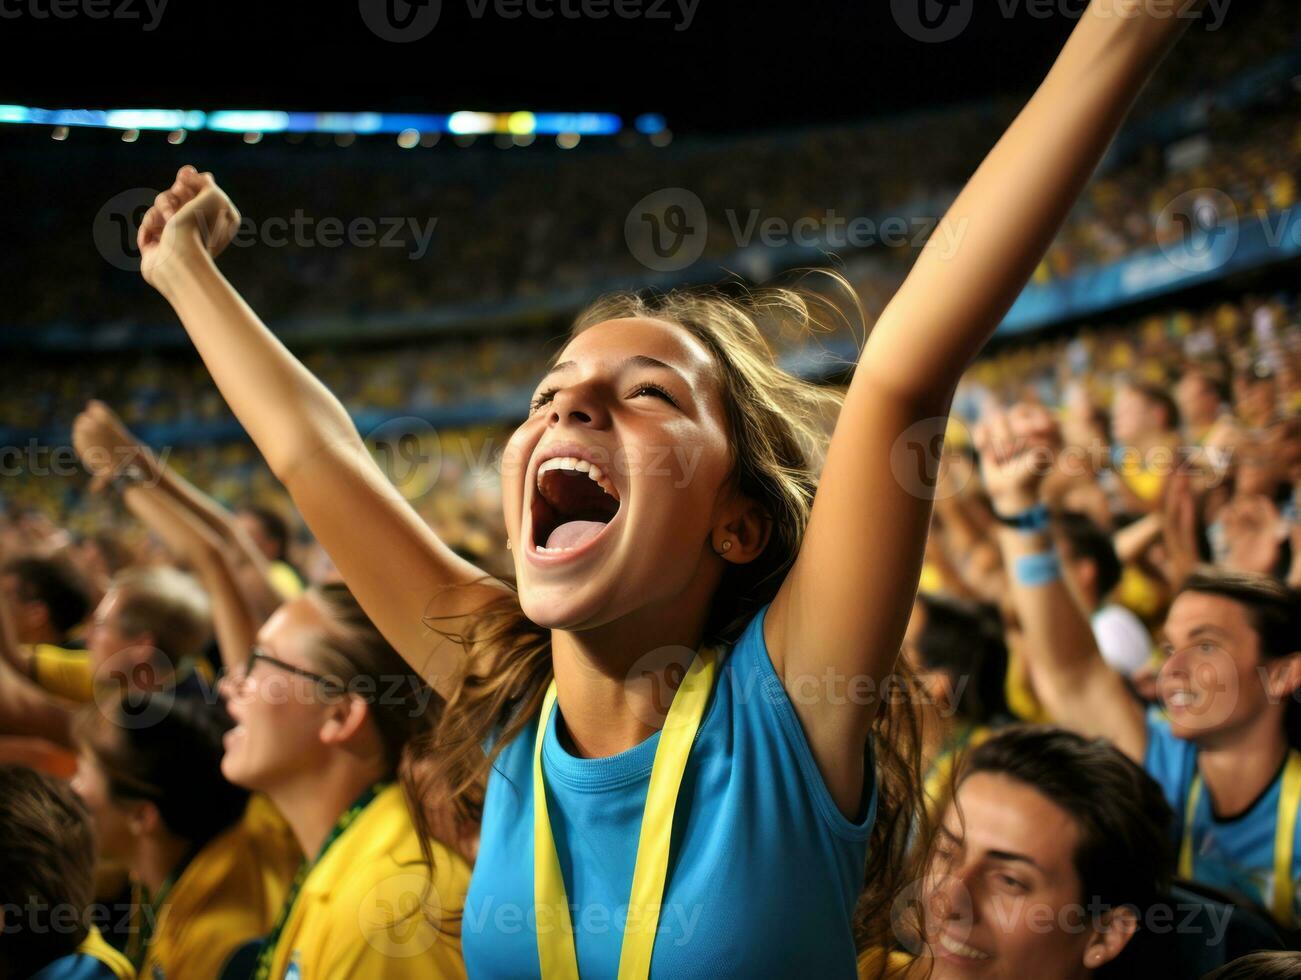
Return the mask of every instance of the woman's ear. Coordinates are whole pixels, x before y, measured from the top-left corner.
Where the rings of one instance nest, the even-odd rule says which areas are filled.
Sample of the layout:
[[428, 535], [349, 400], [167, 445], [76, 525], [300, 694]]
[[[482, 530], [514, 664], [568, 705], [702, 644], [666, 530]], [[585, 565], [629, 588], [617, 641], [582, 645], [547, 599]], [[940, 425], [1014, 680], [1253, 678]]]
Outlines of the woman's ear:
[[1084, 966], [1090, 970], [1095, 970], [1112, 961], [1121, 953], [1137, 931], [1138, 927], [1138, 919], [1134, 909], [1123, 906], [1106, 912], [1097, 923], [1084, 949], [1083, 958]]
[[342, 744], [354, 739], [362, 729], [370, 713], [370, 707], [364, 699], [354, 694], [342, 696], [339, 701], [332, 705], [320, 730], [321, 741], [327, 745]]
[[159, 809], [154, 803], [146, 801], [134, 803], [128, 818], [128, 828], [135, 837], [153, 836], [165, 828]]
[[738, 498], [725, 519], [711, 531], [710, 546], [716, 555], [733, 564], [746, 564], [756, 559], [765, 549], [771, 536], [772, 522], [768, 514], [755, 502], [746, 498]]

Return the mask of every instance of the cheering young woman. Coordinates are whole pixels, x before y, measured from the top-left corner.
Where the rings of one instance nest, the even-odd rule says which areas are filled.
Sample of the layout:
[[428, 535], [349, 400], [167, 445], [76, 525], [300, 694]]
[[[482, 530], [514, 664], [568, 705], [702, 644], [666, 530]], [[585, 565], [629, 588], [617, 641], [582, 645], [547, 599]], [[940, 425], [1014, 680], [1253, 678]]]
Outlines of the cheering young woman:
[[885, 943], [889, 905], [909, 876], [902, 855], [917, 806], [916, 773], [898, 727], [907, 710], [872, 697], [893, 669], [918, 579], [931, 503], [894, 473], [940, 433], [957, 380], [1026, 282], [1148, 76], [1189, 18], [1165, 1], [1098, 0], [1088, 7], [1047, 79], [953, 204], [936, 239], [956, 246], [927, 248], [868, 338], [824, 458], [820, 422], [834, 397], [779, 370], [756, 325], [767, 318], [809, 316], [801, 295], [775, 290], [741, 302], [710, 292], [604, 300], [582, 317], [503, 455], [504, 515], [515, 558], [516, 590], [487, 579], [440, 541], [376, 467], [344, 408], [275, 338], [215, 267], [240, 218], [211, 175], [184, 168], [141, 223], [142, 273], [174, 307], [224, 396], [373, 620], [403, 657], [448, 700], [427, 776], [483, 821], [478, 859], [462, 925], [466, 967], [473, 977], [853, 976], [852, 916], [862, 892], [863, 942]]

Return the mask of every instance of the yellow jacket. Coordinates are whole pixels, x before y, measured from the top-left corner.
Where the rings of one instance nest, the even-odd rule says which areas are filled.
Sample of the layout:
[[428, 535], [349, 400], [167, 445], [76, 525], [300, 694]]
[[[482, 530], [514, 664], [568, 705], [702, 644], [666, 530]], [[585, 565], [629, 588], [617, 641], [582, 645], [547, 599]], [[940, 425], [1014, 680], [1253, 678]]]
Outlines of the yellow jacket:
[[269, 932], [286, 896], [289, 885], [301, 861], [301, 852], [291, 830], [268, 799], [256, 794], [251, 797], [243, 819], [203, 847], [184, 870], [157, 913], [152, 938], [139, 974], [143, 978], [217, 978], [230, 955], [244, 944]]
[[[436, 980], [466, 977], [458, 932], [471, 870], [461, 857], [436, 841], [432, 842], [434, 861], [432, 881], [421, 854], [419, 839], [399, 785], [385, 788], [337, 839], [307, 876], [277, 944], [270, 972], [271, 980], [405, 980]], [[441, 928], [429, 922], [441, 920]]]
[[[84, 650], [64, 648], [49, 644], [37, 644], [29, 648], [29, 668], [31, 679], [48, 693], [80, 703], [90, 703], [94, 698], [94, 678], [88, 652]], [[178, 669], [181, 675], [191, 669], [210, 684], [214, 679], [212, 668], [206, 661], [186, 659]]]

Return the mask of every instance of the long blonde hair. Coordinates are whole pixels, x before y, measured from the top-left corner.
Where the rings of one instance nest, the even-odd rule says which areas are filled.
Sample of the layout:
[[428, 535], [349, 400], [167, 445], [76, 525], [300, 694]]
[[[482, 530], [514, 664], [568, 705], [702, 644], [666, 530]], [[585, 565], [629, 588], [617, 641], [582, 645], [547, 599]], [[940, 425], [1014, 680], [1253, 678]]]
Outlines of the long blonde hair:
[[[736, 489], [763, 508], [772, 523], [770, 540], [761, 555], [749, 565], [729, 565], [712, 603], [703, 641], [707, 645], [734, 642], [757, 611], [773, 599], [796, 557], [806, 529], [831, 426], [842, 404], [841, 392], [805, 381], [782, 369], [760, 326], [805, 335], [839, 323], [852, 330], [854, 322], [829, 300], [806, 288], [772, 288], [733, 295], [721, 287], [652, 294], [615, 294], [597, 301], [576, 319], [572, 335], [614, 318], [652, 318], [678, 324], [711, 351], [719, 371], [734, 458], [732, 476]], [[457, 816], [467, 825], [481, 819], [485, 781], [497, 755], [536, 716], [552, 674], [550, 632], [525, 618], [516, 595], [506, 593], [465, 620], [473, 623], [463, 634], [442, 630], [432, 617], [430, 627], [463, 644], [467, 654], [462, 677], [425, 749], [431, 758], [425, 792], [450, 791]], [[907, 698], [883, 704], [873, 725], [878, 805], [857, 919], [859, 946], [893, 946], [889, 916], [895, 898], [917, 875], [908, 858], [910, 833], [920, 810], [919, 744], [915, 717]], [[822, 273], [851, 296], [861, 323], [862, 311], [848, 282], [835, 273]]]

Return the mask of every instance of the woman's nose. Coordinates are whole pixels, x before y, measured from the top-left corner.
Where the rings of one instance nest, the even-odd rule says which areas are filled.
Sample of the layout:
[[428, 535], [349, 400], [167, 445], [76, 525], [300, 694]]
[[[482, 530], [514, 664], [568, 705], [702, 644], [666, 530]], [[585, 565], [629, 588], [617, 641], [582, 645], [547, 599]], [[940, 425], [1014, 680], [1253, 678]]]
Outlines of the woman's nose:
[[609, 412], [605, 406], [602, 394], [594, 384], [584, 383], [567, 387], [556, 393], [551, 404], [552, 412], [549, 420], [551, 424], [569, 423], [587, 427], [603, 428], [609, 423]]
[[940, 877], [934, 882], [929, 907], [930, 914], [943, 923], [958, 920], [970, 920], [972, 915], [973, 901], [969, 878], [961, 869], [955, 868]]

